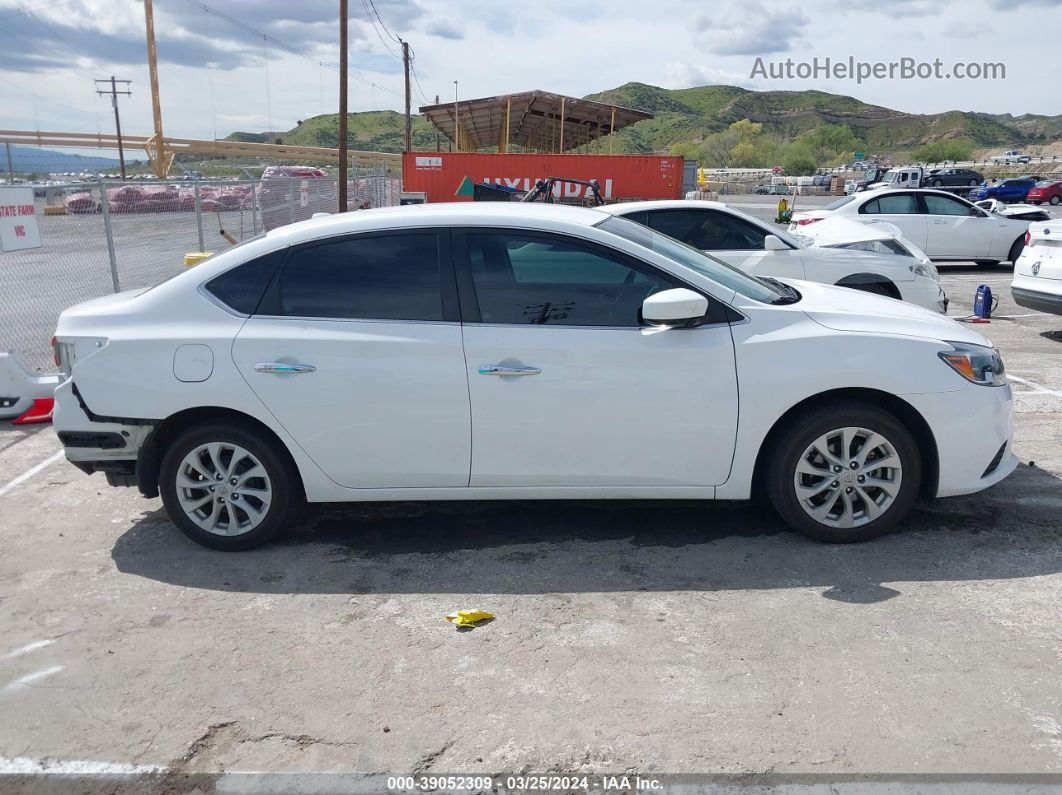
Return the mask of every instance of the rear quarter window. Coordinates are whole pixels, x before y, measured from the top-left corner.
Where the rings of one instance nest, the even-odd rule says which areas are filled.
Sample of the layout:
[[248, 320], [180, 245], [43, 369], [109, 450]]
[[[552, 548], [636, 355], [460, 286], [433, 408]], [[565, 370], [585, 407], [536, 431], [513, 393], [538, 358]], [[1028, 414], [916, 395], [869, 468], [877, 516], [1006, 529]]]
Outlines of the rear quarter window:
[[224, 305], [241, 314], [248, 315], [254, 314], [270, 281], [284, 257], [287, 249], [281, 249], [246, 262], [223, 273], [203, 285], [207, 291]]

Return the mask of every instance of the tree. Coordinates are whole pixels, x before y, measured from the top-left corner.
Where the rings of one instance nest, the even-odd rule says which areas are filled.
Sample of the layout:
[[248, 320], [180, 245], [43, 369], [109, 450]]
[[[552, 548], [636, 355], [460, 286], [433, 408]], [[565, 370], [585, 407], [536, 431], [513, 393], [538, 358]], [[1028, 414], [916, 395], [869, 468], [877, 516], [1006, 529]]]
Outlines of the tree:
[[819, 126], [801, 135], [796, 139], [795, 144], [801, 145], [804, 150], [817, 161], [817, 165], [822, 165], [836, 158], [847, 159], [862, 145], [848, 126], [842, 124], [830, 125]]
[[799, 144], [793, 143], [784, 149], [781, 156], [781, 164], [787, 176], [806, 176], [813, 175], [820, 162], [811, 152]]
[[972, 144], [968, 139], [959, 138], [955, 139], [943, 140], [925, 144], [912, 151], [912, 156], [915, 160], [930, 163], [950, 161], [966, 161], [972, 158], [973, 148]]
[[699, 159], [699, 148], [697, 143], [693, 141], [682, 141], [671, 144], [670, 151], [672, 155], [682, 157], [686, 159], [693, 160]]

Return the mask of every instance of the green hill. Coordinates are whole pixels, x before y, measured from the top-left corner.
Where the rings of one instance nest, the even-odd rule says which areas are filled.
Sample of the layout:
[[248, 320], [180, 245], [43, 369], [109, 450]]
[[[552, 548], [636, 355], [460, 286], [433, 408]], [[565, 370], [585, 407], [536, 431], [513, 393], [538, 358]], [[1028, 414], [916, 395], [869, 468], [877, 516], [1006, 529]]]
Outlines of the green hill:
[[[818, 91], [756, 91], [730, 86], [705, 86], [673, 90], [634, 82], [585, 97], [589, 99], [651, 112], [654, 117], [618, 131], [614, 151], [636, 153], [664, 152], [677, 143], [697, 141], [743, 118], [762, 123], [765, 131], [788, 139], [824, 124], [844, 124], [874, 153], [885, 154], [908, 151], [924, 144], [953, 138], [966, 138], [976, 147], [1006, 147], [1049, 142], [1062, 136], [1062, 116], [991, 114], [956, 111], [928, 115], [910, 114], [863, 102], [852, 97]], [[374, 111], [349, 114], [348, 144], [351, 148], [400, 153], [403, 142], [403, 116], [395, 111]], [[280, 139], [282, 143], [334, 147], [338, 145], [338, 114], [307, 118], [290, 131], [270, 133], [233, 132], [226, 140], [267, 142]], [[413, 119], [414, 149], [435, 149], [435, 130], [419, 115]]]

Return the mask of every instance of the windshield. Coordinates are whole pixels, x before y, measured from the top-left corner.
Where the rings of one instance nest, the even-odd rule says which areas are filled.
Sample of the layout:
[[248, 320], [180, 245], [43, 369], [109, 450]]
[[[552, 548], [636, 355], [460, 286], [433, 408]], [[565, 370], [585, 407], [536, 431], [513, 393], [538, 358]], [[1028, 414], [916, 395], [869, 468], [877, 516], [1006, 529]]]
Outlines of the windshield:
[[854, 195], [850, 195], [838, 199], [823, 206], [821, 209], [828, 210], [835, 210], [840, 208], [852, 201], [857, 197]]
[[887, 172], [884, 176], [882, 181], [886, 183], [896, 183], [899, 177], [899, 172]]
[[642, 246], [694, 271], [707, 278], [746, 297], [765, 303], [771, 303], [788, 295], [782, 289], [743, 272], [701, 251], [635, 222], [616, 216], [612, 216], [595, 225], [599, 228]]

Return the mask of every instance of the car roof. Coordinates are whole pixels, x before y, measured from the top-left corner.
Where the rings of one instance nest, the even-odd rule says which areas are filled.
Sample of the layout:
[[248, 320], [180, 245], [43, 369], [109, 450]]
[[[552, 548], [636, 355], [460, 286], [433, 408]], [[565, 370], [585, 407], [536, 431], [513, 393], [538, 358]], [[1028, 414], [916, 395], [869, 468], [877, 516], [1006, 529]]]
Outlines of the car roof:
[[615, 215], [644, 210], [659, 209], [682, 209], [694, 207], [719, 210], [734, 210], [730, 206], [722, 202], [708, 200], [690, 199], [676, 199], [672, 200], [647, 200], [612, 204], [596, 208], [601, 211]]
[[481, 225], [526, 226], [549, 228], [557, 224], [573, 226], [592, 226], [605, 219], [605, 215], [596, 209], [560, 204], [508, 202], [451, 202], [380, 208], [332, 214], [278, 227], [267, 234], [267, 238], [290, 244], [345, 233], [380, 229], [431, 226], [464, 226]]

